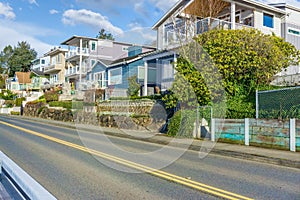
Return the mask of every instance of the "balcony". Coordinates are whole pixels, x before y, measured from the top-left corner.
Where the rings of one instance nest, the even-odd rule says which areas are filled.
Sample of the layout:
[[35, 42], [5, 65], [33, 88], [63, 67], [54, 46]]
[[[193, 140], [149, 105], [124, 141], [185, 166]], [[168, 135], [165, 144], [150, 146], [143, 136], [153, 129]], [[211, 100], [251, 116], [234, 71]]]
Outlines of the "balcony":
[[[80, 54], [80, 48], [77, 47], [77, 48], [70, 50], [66, 55], [66, 59], [69, 60], [75, 60], [79, 58]], [[90, 52], [89, 48], [82, 48], [81, 55], [84, 56], [89, 56]]]
[[[222, 20], [215, 18], [206, 18], [199, 20], [194, 23], [185, 22], [182, 26], [177, 27], [174, 29], [169, 30], [165, 32], [165, 42], [164, 44], [165, 48], [175, 48], [192, 40], [195, 36], [209, 31], [215, 29], [221, 29], [228, 30], [232, 29], [232, 23], [228, 21]], [[240, 23], [235, 23], [235, 29], [249, 28], [253, 28], [255, 27], [245, 25]]]
[[57, 63], [55, 64], [50, 64], [44, 68], [44, 73], [48, 74], [51, 73], [56, 73], [60, 71], [64, 68], [64, 65], [61, 63]]
[[[68, 68], [67, 70], [66, 68], [65, 77], [66, 77], [70, 78], [75, 77], [78, 75], [80, 75], [80, 68], [77, 64], [76, 66]], [[83, 65], [82, 67], [81, 74], [86, 74], [86, 66]]]

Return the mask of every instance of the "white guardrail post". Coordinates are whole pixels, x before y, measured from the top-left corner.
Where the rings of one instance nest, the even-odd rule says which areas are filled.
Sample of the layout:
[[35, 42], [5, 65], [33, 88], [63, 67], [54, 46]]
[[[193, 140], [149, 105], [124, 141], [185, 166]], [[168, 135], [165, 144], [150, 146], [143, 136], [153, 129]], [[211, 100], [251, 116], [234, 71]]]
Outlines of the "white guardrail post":
[[29, 199], [34, 200], [42, 199], [45, 200], [56, 200], [56, 198], [51, 194], [42, 186], [37, 182], [29, 175], [10, 159], [3, 153], [0, 150], [0, 161], [2, 162], [1, 166], [2, 172], [1, 176], [5, 176], [6, 172], [9, 176], [9, 178], [13, 180], [22, 191], [23, 192], [27, 195]]
[[212, 118], [211, 121], [211, 141], [214, 142], [215, 142], [215, 133], [216, 123], [216, 119]]
[[296, 150], [296, 119], [290, 119], [290, 151], [291, 151], [295, 152]]
[[249, 146], [249, 139], [250, 141], [249, 132], [249, 118], [245, 118], [244, 127], [244, 132], [245, 130], [244, 135], [245, 145], [248, 146]]

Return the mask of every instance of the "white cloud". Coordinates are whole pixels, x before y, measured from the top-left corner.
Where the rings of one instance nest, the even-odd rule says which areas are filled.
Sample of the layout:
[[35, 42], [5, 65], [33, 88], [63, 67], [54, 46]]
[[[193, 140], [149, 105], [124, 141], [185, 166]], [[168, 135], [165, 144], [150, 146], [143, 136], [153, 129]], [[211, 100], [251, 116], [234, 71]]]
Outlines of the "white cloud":
[[156, 40], [156, 32], [151, 29], [151, 27], [143, 27], [138, 23], [132, 23], [128, 25], [129, 29], [128, 31], [124, 31], [124, 32], [122, 35], [118, 36], [115, 37], [117, 41], [120, 41], [130, 43], [143, 45], [144, 44], [149, 44], [154, 43], [152, 42]]
[[114, 35], [119, 35], [123, 34], [123, 30], [115, 26], [109, 21], [107, 17], [101, 15], [100, 13], [96, 13], [86, 9], [76, 10], [71, 9], [66, 11], [63, 14], [62, 22], [67, 25], [72, 25], [74, 26], [78, 24], [83, 24], [89, 26], [98, 30], [100, 30], [100, 28], [103, 28]]
[[[37, 36], [41, 36], [41, 31], [41, 27], [36, 27], [29, 24], [23, 24], [11, 21], [5, 20], [0, 20], [0, 50], [1, 52], [6, 45], [16, 46], [18, 42], [23, 41], [27, 41], [31, 46], [31, 48], [33, 48], [37, 51], [39, 56], [40, 56], [47, 52], [51, 49], [53, 45], [48, 44], [36, 38]], [[56, 31], [48, 30], [46, 28], [42, 28], [44, 31], [43, 30], [43, 35], [51, 35], [58, 34], [54, 32]]]
[[149, 0], [150, 3], [154, 4], [156, 8], [165, 12], [171, 8], [171, 7], [175, 5], [175, 3], [179, 0]]
[[38, 2], [37, 4], [36, 0], [29, 0], [27, 1], [31, 4], [36, 4], [34, 5], [38, 6]]
[[53, 15], [54, 14], [56, 14], [60, 12], [54, 9], [50, 9], [52, 10], [49, 10], [49, 13]]
[[0, 16], [4, 16], [6, 20], [7, 19], [8, 19], [12, 20], [16, 18], [16, 16], [14, 12], [13, 13], [13, 9], [8, 5], [10, 4], [5, 4], [1, 2], [0, 3]]

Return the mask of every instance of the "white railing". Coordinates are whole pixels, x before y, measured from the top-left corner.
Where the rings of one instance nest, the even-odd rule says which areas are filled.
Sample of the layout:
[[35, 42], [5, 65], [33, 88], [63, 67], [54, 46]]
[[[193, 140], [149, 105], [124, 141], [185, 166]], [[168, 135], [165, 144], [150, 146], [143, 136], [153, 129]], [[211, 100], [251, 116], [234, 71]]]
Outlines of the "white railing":
[[[79, 49], [78, 47], [74, 49], [69, 51], [66, 55], [66, 57], [67, 59], [75, 56], [80, 55], [80, 47]], [[82, 48], [81, 54], [84, 55], [89, 55], [90, 51], [89, 48]]]
[[[183, 25], [172, 30], [167, 31], [164, 37], [165, 37], [165, 45], [169, 47], [173, 47], [177, 45], [183, 44], [189, 41], [196, 35], [204, 33], [214, 29], [221, 29], [228, 30], [233, 28], [232, 23], [228, 21], [222, 20], [216, 18], [212, 18], [208, 17], [197, 21], [195, 22], [196, 23], [187, 21]], [[240, 23], [235, 23], [235, 29], [249, 28], [253, 28], [255, 27], [245, 25]]]
[[[68, 76], [80, 74], [80, 68], [77, 64], [76, 66], [68, 68], [67, 70], [66, 68], [65, 75], [66, 76]], [[81, 74], [85, 74], [87, 71], [87, 66], [85, 65], [83, 65], [81, 70]]]
[[81, 84], [83, 84], [83, 88], [86, 89], [103, 89], [107, 88], [108, 84], [108, 81], [106, 80], [99, 80], [97, 81], [88, 81]]

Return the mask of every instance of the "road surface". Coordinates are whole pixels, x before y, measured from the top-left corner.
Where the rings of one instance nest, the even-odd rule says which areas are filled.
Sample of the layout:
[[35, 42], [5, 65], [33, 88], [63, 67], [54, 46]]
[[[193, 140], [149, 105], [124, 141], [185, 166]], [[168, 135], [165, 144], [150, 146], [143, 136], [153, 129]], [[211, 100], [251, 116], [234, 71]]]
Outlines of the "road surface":
[[[203, 159], [198, 158], [198, 152], [186, 150], [181, 157], [170, 162], [172, 154], [155, 154], [151, 156], [151, 152], [158, 152], [164, 146], [130, 139], [106, 136], [95, 131], [78, 131], [74, 129], [59, 127], [22, 119], [10, 118], [6, 116], [0, 116], [0, 149], [56, 197], [60, 199], [300, 199], [300, 170], [227, 157], [211, 154]], [[168, 165], [153, 171], [153, 166], [158, 166], [166, 160], [171, 163]], [[180, 148], [170, 147], [171, 152], [178, 152]], [[120, 151], [114, 150], [116, 146]], [[106, 139], [112, 143], [109, 145]], [[135, 159], [132, 155], [138, 155]]]

